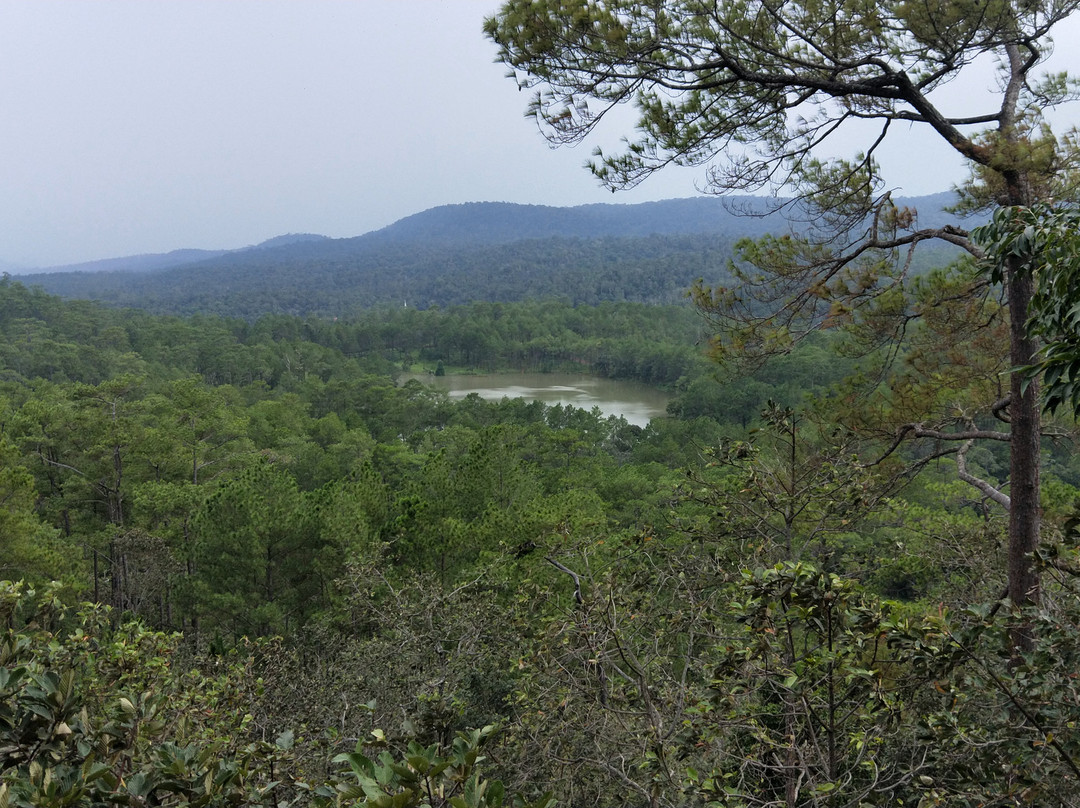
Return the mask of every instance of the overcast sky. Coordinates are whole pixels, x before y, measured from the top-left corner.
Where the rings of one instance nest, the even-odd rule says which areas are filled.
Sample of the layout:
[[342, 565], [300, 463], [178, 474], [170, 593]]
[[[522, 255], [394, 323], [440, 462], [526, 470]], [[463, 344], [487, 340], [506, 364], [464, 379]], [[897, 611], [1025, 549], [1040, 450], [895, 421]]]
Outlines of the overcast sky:
[[[600, 188], [582, 166], [596, 144], [614, 148], [628, 119], [616, 120], [595, 144], [553, 151], [523, 114], [528, 99], [493, 61], [496, 49], [481, 34], [482, 19], [497, 8], [498, 0], [206, 0], [94, 0], [0, 0], [0, 261], [33, 267], [189, 247], [232, 249], [286, 233], [313, 232], [335, 237], [356, 236], [436, 205], [476, 201], [501, 201], [553, 205], [642, 201], [695, 195], [700, 172], [672, 171], [652, 178], [640, 188], [614, 196]], [[964, 177], [960, 163], [932, 140], [906, 140], [886, 157], [892, 183], [908, 196], [944, 190]], [[977, 95], [979, 87], [954, 90]]]

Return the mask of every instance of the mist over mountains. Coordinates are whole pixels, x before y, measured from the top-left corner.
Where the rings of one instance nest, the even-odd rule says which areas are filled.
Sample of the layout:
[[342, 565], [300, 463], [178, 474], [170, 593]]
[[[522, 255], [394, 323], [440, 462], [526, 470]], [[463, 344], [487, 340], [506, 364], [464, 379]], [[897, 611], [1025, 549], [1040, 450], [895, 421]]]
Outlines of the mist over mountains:
[[23, 275], [53, 273], [88, 272], [132, 272], [161, 270], [212, 259], [225, 255], [240, 252], [273, 248], [295, 243], [328, 240], [328, 237], [315, 234], [286, 234], [269, 239], [258, 244], [233, 250], [220, 249], [212, 250], [193, 248], [178, 249], [165, 253], [143, 254], [62, 265], [29, 269], [10, 270], [11, 274]]
[[[352, 238], [335, 239], [313, 234], [289, 234], [238, 250], [179, 250], [164, 254], [133, 256], [47, 269], [15, 277], [57, 295], [174, 314], [210, 313], [249, 318], [268, 313], [341, 316], [375, 306], [447, 306], [480, 300], [507, 302], [528, 298], [555, 297], [577, 304], [595, 304], [605, 300], [630, 300], [649, 303], [678, 303], [696, 279], [721, 284], [736, 240], [801, 227], [764, 199], [700, 197], [630, 205], [600, 204], [564, 208], [487, 202], [442, 206], [409, 216], [383, 229]], [[897, 201], [918, 210], [923, 227], [946, 222], [943, 208], [955, 200], [951, 193]], [[927, 250], [928, 260], [948, 254]]]

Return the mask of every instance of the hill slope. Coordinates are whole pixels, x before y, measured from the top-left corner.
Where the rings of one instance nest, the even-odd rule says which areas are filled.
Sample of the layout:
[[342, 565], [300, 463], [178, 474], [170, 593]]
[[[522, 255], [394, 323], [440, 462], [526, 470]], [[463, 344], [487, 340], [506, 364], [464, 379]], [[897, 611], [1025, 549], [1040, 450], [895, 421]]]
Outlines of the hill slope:
[[[630, 205], [594, 205], [566, 208], [487, 203], [442, 206], [403, 219], [386, 228], [356, 238], [282, 237], [253, 248], [230, 252], [155, 271], [60, 272], [34, 276], [31, 282], [54, 294], [169, 313], [210, 313], [251, 318], [267, 313], [343, 315], [377, 305], [413, 306], [450, 305], [478, 300], [505, 301], [558, 296], [576, 304], [593, 304], [605, 300], [630, 300], [649, 303], [677, 303], [698, 277], [717, 284], [726, 278], [726, 264], [736, 240], [795, 227], [759, 199], [696, 198]], [[950, 195], [914, 199], [926, 220], [936, 219]]]

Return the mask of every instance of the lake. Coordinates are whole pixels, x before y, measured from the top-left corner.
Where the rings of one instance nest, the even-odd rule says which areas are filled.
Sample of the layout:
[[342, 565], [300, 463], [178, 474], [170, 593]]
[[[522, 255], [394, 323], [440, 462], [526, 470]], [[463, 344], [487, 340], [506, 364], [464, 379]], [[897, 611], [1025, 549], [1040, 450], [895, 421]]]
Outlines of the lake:
[[604, 415], [622, 416], [630, 423], [645, 427], [652, 418], [665, 415], [669, 395], [641, 383], [566, 373], [513, 373], [435, 376], [430, 374], [407, 373], [400, 376], [399, 383], [412, 379], [447, 392], [452, 399], [461, 399], [474, 392], [486, 400], [498, 401], [504, 398], [523, 398], [531, 401], [538, 400], [550, 405], [559, 404], [573, 406], [588, 410], [597, 406]]

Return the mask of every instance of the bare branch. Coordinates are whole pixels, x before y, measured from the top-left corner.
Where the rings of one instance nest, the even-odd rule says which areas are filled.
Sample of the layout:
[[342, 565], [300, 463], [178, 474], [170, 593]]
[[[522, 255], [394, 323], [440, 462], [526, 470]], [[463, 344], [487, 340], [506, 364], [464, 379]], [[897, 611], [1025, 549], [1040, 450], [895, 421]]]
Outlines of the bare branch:
[[577, 604], [583, 604], [584, 601], [582, 593], [580, 576], [559, 562], [548, 556], [545, 556], [545, 560], [560, 571], [568, 575], [574, 580], [575, 587], [574, 597]]
[[919, 424], [907, 424], [900, 428], [901, 431], [910, 431], [915, 438], [928, 438], [945, 441], [971, 441], [979, 439], [991, 440], [1003, 442], [1008, 442], [1012, 439], [1009, 433], [990, 430], [984, 430], [972, 429], [960, 432], [948, 432], [936, 429], [928, 429]]
[[987, 482], [970, 474], [967, 470], [966, 461], [966, 452], [974, 440], [968, 440], [956, 454], [957, 473], [959, 478], [977, 489], [990, 499], [1001, 505], [1008, 511], [1011, 507], [1011, 498]]

